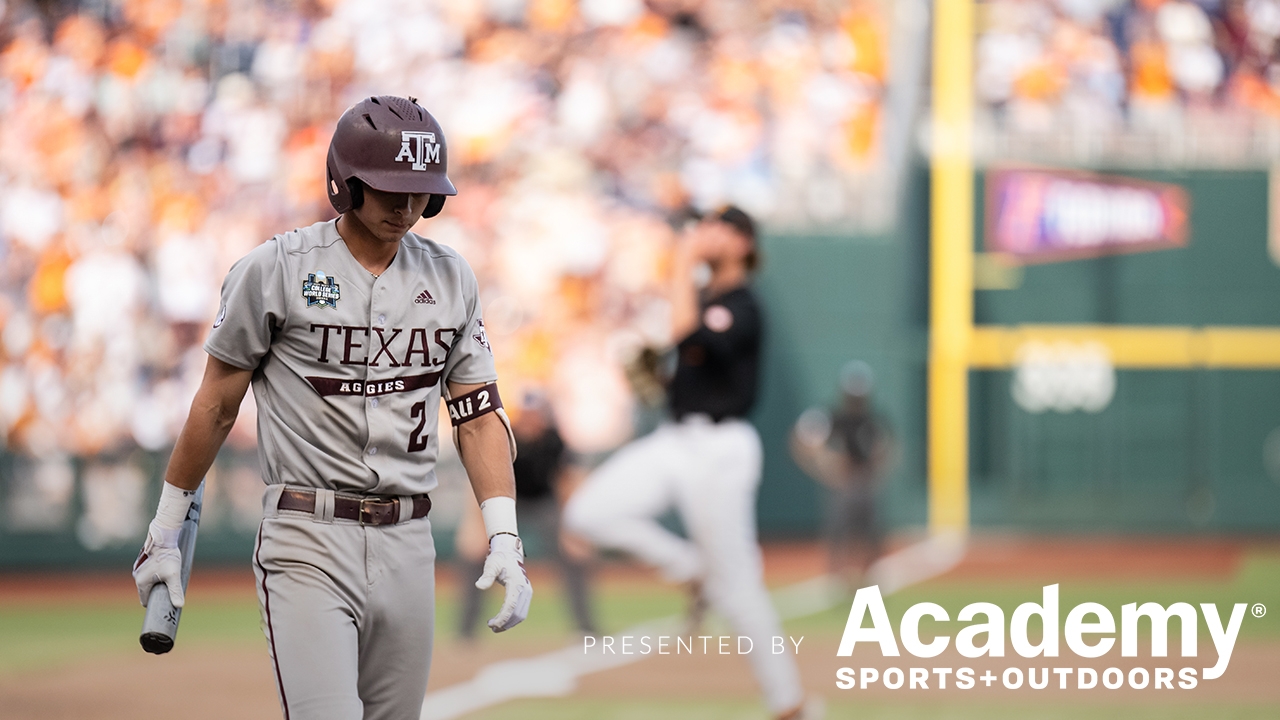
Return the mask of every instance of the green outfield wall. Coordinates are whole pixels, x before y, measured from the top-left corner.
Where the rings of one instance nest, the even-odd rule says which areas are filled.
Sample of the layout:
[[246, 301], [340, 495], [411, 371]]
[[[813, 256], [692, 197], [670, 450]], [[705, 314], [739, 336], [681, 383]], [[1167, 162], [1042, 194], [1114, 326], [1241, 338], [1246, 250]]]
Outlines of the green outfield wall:
[[[978, 527], [1074, 532], [1273, 532], [1280, 528], [1280, 370], [1123, 370], [1116, 371], [1115, 396], [1101, 412], [1029, 413], [1012, 401], [1010, 371], [974, 371], [970, 377], [970, 469], [973, 524]], [[915, 173], [897, 233], [884, 237], [770, 238], [768, 262], [760, 282], [771, 312], [771, 336], [764, 401], [756, 416], [767, 444], [767, 469], [758, 511], [764, 531], [803, 533], [811, 530], [822, 495], [787, 458], [785, 431], [805, 406], [832, 402], [838, 368], [850, 357], [869, 361], [879, 377], [877, 401], [893, 422], [901, 444], [900, 460], [882, 492], [884, 514], [895, 526], [923, 525], [925, 517], [924, 442], [927, 269], [927, 176]], [[1280, 269], [1268, 254], [1268, 178], [1266, 172], [1129, 172], [1126, 176], [1182, 185], [1191, 204], [1189, 241], [1183, 248], [1028, 266], [1015, 288], [976, 292], [976, 324], [1028, 323], [1280, 326]], [[980, 175], [976, 194], [979, 250], [983, 235], [983, 183]]]
[[[1100, 413], [1028, 414], [1011, 401], [1009, 372], [974, 372], [971, 385], [972, 479], [975, 523], [1033, 527], [1127, 531], [1275, 531], [1280, 525], [1280, 370], [1118, 370], [1114, 400]], [[1027, 267], [1017, 289], [977, 292], [974, 319], [980, 324], [1073, 323], [1210, 326], [1280, 326], [1280, 269], [1268, 254], [1268, 175], [1263, 172], [1123, 173], [1128, 176], [1182, 185], [1191, 200], [1189, 241], [1187, 247]]]

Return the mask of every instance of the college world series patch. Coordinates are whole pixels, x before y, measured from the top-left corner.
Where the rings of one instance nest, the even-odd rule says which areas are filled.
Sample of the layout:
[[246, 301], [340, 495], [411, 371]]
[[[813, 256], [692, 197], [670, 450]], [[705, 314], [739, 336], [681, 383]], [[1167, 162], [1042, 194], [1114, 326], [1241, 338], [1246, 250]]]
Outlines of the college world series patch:
[[307, 306], [318, 306], [336, 309], [336, 305], [340, 297], [340, 289], [335, 278], [321, 271], [308, 274], [308, 278], [302, 283], [302, 295], [307, 302]]

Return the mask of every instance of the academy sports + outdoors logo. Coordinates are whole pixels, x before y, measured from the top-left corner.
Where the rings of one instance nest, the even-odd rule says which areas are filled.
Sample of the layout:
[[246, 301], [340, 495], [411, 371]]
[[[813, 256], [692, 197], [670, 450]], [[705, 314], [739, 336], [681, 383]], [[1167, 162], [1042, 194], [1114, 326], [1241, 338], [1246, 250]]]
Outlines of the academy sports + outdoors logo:
[[[1211, 668], [1133, 667], [1127, 673], [1112, 666], [1101, 671], [1088, 667], [1028, 667], [1008, 666], [998, 677], [989, 670], [977, 677], [971, 667], [898, 668], [840, 667], [836, 672], [837, 689], [866, 689], [879, 683], [894, 691], [909, 681], [909, 689], [946, 689], [949, 678], [958, 690], [972, 689], [979, 680], [989, 687], [998, 680], [1005, 689], [1018, 689], [1025, 683], [1034, 690], [1048, 687], [1050, 674], [1058, 676], [1057, 688], [1094, 689], [1101, 677], [1103, 687], [1114, 690], [1126, 684], [1135, 690], [1194, 689], [1199, 679], [1214, 680], [1227, 671], [1248, 603], [1235, 603], [1225, 627], [1216, 603], [1201, 603], [1198, 610], [1187, 602], [1175, 602], [1166, 607], [1152, 601], [1122, 605], [1119, 635], [1122, 658], [1138, 657], [1140, 617], [1150, 620], [1151, 658], [1168, 658], [1169, 621], [1176, 616], [1180, 622], [1180, 657], [1197, 658], [1199, 617], [1203, 619], [1218, 656]], [[1041, 603], [1025, 602], [1014, 610], [1008, 622], [1008, 640], [1021, 658], [1060, 658], [1060, 637], [1074, 656], [1091, 659], [1104, 657], [1115, 646], [1116, 620], [1111, 610], [1096, 601], [1077, 604], [1061, 621], [1058, 584], [1044, 586]], [[901, 657], [899, 645], [915, 658], [933, 658], [943, 654], [953, 639], [943, 628], [952, 619], [944, 608], [933, 602], [915, 603], [903, 613], [896, 637], [877, 585], [857, 590], [836, 656], [851, 658], [858, 643], [877, 643], [882, 657]], [[954, 635], [954, 650], [966, 658], [1005, 657], [1005, 612], [995, 603], [977, 602], [962, 607], [955, 620], [969, 624]], [[926, 616], [932, 619], [937, 635], [927, 643], [920, 639], [920, 620]], [[1028, 627], [1032, 618], [1039, 617], [1043, 629], [1039, 643], [1030, 642]], [[1265, 616], [1265, 605], [1253, 606], [1253, 617]], [[982, 616], [985, 622], [972, 622]]]

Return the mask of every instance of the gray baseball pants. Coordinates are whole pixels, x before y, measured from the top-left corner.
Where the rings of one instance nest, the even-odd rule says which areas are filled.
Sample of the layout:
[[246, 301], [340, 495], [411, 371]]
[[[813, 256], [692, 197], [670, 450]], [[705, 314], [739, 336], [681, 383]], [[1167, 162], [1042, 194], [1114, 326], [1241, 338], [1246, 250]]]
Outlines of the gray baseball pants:
[[275, 509], [283, 486], [269, 486], [264, 497], [264, 516], [255, 545], [254, 566], [263, 624], [285, 720], [402, 720], [419, 717], [424, 698], [431, 658], [434, 624], [434, 564], [436, 554], [428, 518], [380, 526], [363, 526], [356, 522], [332, 518], [332, 502], [328, 503], [328, 517]]

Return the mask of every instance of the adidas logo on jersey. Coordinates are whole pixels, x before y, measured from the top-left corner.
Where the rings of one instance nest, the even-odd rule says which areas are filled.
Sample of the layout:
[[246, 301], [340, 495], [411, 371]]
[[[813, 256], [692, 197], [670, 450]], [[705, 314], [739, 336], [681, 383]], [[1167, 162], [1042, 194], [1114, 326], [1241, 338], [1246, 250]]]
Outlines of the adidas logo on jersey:
[[436, 302], [429, 292], [424, 289], [416, 298], [414, 302], [417, 304], [436, 304]]

